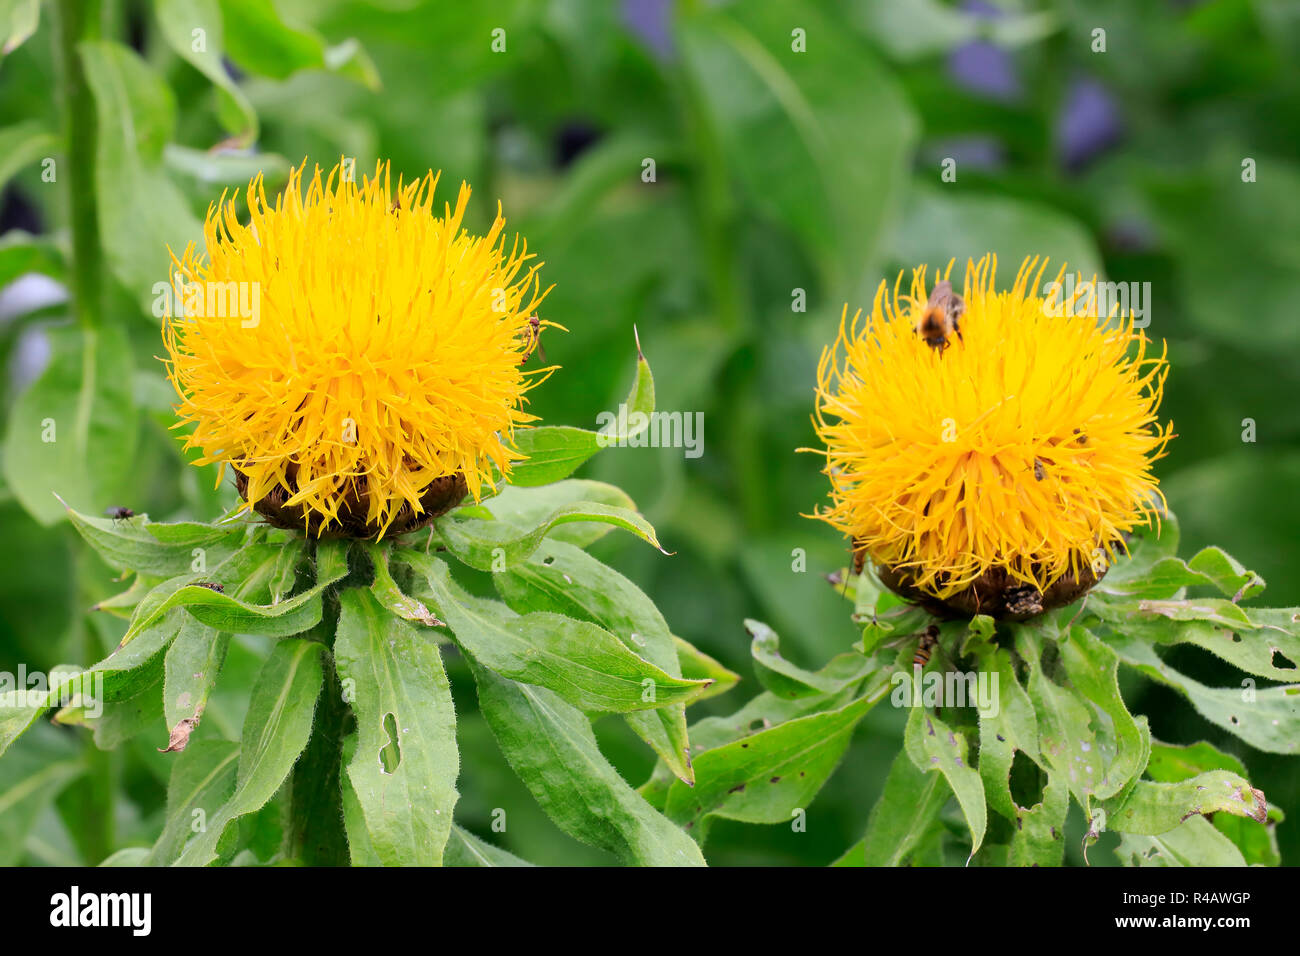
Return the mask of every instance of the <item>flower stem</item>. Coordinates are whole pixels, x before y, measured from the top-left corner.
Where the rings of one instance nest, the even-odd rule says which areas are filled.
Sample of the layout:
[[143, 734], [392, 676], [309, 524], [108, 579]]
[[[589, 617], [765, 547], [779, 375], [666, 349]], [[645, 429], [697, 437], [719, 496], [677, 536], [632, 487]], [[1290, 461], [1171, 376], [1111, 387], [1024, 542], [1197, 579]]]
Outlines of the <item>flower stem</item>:
[[97, 141], [97, 122], [94, 99], [87, 82], [78, 50], [79, 42], [101, 37], [103, 9], [100, 0], [58, 0], [55, 4], [55, 59], [59, 73], [63, 112], [65, 181], [67, 185], [73, 265], [69, 271], [73, 306], [79, 323], [87, 330], [95, 329], [101, 315], [103, 258], [98, 231], [95, 180]]
[[[101, 0], [57, 0], [52, 4], [54, 27], [54, 60], [59, 79], [64, 137], [63, 161], [72, 239], [72, 266], [68, 272], [74, 312], [86, 333], [93, 332], [100, 314], [102, 261], [94, 189], [97, 128], [95, 106], [77, 49], [79, 42], [101, 36], [103, 9]], [[80, 823], [75, 836], [85, 859], [96, 864], [111, 855], [115, 845], [114, 800], [120, 758], [90, 742], [85, 745], [86, 786], [73, 790], [67, 799], [76, 806], [75, 813]], [[94, 661], [102, 655], [90, 628], [85, 629], [85, 659]]]
[[[349, 866], [351, 858], [344, 824], [341, 790], [342, 748], [350, 714], [331, 654], [327, 659], [325, 681], [317, 703], [310, 740], [294, 768], [290, 783], [290, 808], [285, 837], [285, 856], [309, 866]], [[332, 647], [338, 619], [337, 599], [330, 593], [325, 600], [325, 619], [314, 633]]]

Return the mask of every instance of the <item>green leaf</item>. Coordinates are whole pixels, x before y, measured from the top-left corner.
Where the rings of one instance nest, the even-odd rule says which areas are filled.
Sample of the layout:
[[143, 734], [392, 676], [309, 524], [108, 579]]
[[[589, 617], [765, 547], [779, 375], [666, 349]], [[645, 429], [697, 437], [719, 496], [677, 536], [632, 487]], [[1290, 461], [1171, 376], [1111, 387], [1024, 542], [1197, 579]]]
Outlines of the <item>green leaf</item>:
[[313, 31], [285, 25], [271, 0], [219, 0], [227, 37], [226, 51], [233, 61], [250, 72], [276, 79], [285, 79], [301, 69], [326, 69], [355, 80], [372, 90], [377, 90], [381, 83], [372, 60], [354, 39], [328, 48], [322, 38]]
[[[546, 541], [528, 561], [493, 577], [496, 588], [511, 609], [522, 614], [538, 611], [561, 614], [601, 626], [621, 640], [629, 650], [674, 677], [682, 677], [677, 650], [667, 623], [649, 598], [635, 584], [575, 546], [562, 542]], [[625, 719], [636, 733], [652, 747], [680, 779], [692, 782], [684, 702], [652, 710], [625, 714]]]
[[[364, 812], [347, 773], [342, 773], [340, 781], [343, 812], [351, 865], [355, 867], [376, 867], [384, 865], [372, 846], [366, 826]], [[345, 737], [341, 750], [342, 766], [352, 763], [358, 743], [358, 736], [354, 731]]]
[[549, 690], [504, 679], [469, 659], [478, 689], [480, 708], [505, 757], [544, 810], [564, 832], [585, 843], [608, 850], [628, 864], [676, 866], [705, 864], [698, 847], [683, 831], [651, 807], [620, 775], [601, 753], [587, 717]]
[[210, 820], [226, 802], [234, 791], [238, 766], [239, 745], [229, 740], [207, 739], [195, 742], [175, 758], [168, 785], [166, 817], [162, 832], [145, 860], [143, 865], [170, 865], [178, 858], [197, 820]]
[[[143, 311], [154, 312], [158, 295], [170, 286], [169, 248], [180, 253], [189, 242], [202, 242], [202, 228], [179, 189], [168, 178], [162, 166], [162, 150], [174, 132], [176, 108], [173, 94], [160, 75], [127, 47], [107, 40], [82, 42], [79, 47], [87, 80], [95, 100], [99, 131], [95, 169], [100, 235], [108, 265], [124, 288], [138, 296]], [[123, 388], [131, 381], [128, 375], [121, 380]]]
[[205, 829], [191, 839], [177, 860], [177, 865], [202, 866], [217, 859], [219, 843], [227, 827], [242, 817], [260, 810], [277, 792], [306, 746], [323, 678], [322, 658], [324, 646], [315, 642], [291, 639], [277, 643], [257, 679], [244, 723], [236, 786], [231, 798], [214, 814], [207, 817]]
[[169, 143], [164, 148], [163, 158], [165, 166], [187, 190], [204, 194], [216, 188], [242, 187], [261, 174], [268, 195], [280, 190], [286, 183], [292, 164], [280, 154], [260, 152], [255, 153], [202, 150]]
[[1108, 644], [1116, 651], [1123, 662], [1156, 681], [1179, 691], [1203, 717], [1254, 747], [1271, 753], [1300, 754], [1300, 684], [1255, 689], [1253, 679], [1238, 687], [1212, 688], [1177, 671], [1160, 658], [1151, 644], [1117, 635], [1108, 638]]
[[987, 827], [987, 810], [983, 784], [980, 774], [969, 764], [967, 739], [964, 735], [953, 731], [939, 718], [920, 707], [912, 707], [904, 737], [906, 753], [916, 767], [926, 772], [938, 772], [942, 774], [956, 796], [972, 836], [972, 855], [980, 849]]
[[492, 867], [527, 867], [531, 864], [505, 851], [488, 844], [460, 826], [453, 825], [443, 862], [449, 866]]
[[1238, 758], [1220, 750], [1208, 742], [1202, 741], [1188, 745], [1176, 745], [1153, 741], [1150, 759], [1146, 768], [1145, 775], [1154, 781], [1172, 783], [1188, 779], [1208, 770], [1225, 769], [1245, 778], [1247, 770]]
[[510, 480], [512, 485], [522, 487], [549, 485], [567, 477], [604, 447], [637, 446], [632, 443], [641, 441], [650, 424], [650, 417], [655, 409], [655, 395], [653, 375], [637, 341], [638, 358], [634, 382], [624, 404], [627, 413], [597, 432], [568, 426], [545, 426], [518, 430], [514, 436], [514, 447], [527, 458], [512, 465]]
[[51, 492], [57, 492], [79, 509], [101, 510], [114, 503], [134, 464], [138, 428], [131, 386], [131, 354], [123, 331], [112, 325], [89, 331], [68, 327], [49, 329], [51, 359], [42, 374], [12, 406], [4, 446], [4, 474], [10, 489], [26, 510], [42, 524], [51, 525], [63, 515], [63, 507]]
[[765, 689], [781, 697], [791, 698], [833, 693], [846, 685], [844, 681], [837, 681], [825, 675], [806, 670], [791, 663], [781, 656], [779, 647], [780, 639], [775, 631], [761, 621], [746, 618], [744, 625], [751, 638], [751, 652], [756, 676]]
[[[558, 508], [583, 502], [592, 502], [636, 512], [636, 505], [624, 491], [610, 484], [586, 479], [566, 479], [545, 486], [524, 488], [508, 484], [497, 494], [472, 510], [468, 507], [460, 509], [462, 516], [495, 520], [523, 529], [535, 527]], [[604, 522], [576, 522], [556, 526], [547, 537], [553, 540], [562, 540], [584, 549], [614, 529]]]
[[109, 566], [119, 571], [132, 571], [147, 575], [169, 577], [194, 571], [196, 562], [215, 565], [231, 556], [238, 547], [246, 529], [242, 524], [223, 526], [198, 523], [151, 523], [146, 514], [127, 518], [90, 517], [68, 507], [67, 514], [72, 525]]
[[37, 237], [18, 230], [11, 230], [0, 238], [0, 287], [6, 286], [21, 276], [31, 272], [62, 280], [66, 273], [66, 256], [58, 243], [46, 237]]
[[0, 188], [1, 190], [16, 173], [29, 164], [51, 155], [60, 149], [60, 139], [49, 131], [43, 121], [29, 120], [24, 122], [0, 128]]
[[117, 851], [100, 863], [100, 867], [136, 867], [145, 865], [149, 855], [149, 847], [128, 847]]
[[402, 550], [397, 555], [428, 583], [428, 599], [440, 617], [448, 622], [458, 645], [483, 666], [513, 679], [550, 688], [584, 711], [626, 711], [650, 709], [691, 699], [707, 687], [707, 683], [676, 678], [633, 653], [618, 638], [596, 625], [552, 613], [538, 612], [518, 616], [499, 603], [475, 598], [462, 591], [451, 578], [446, 563], [416, 551]]
[[168, 650], [165, 659], [164, 718], [172, 738], [168, 744], [169, 749], [183, 750], [188, 743], [189, 735], [200, 720], [224, 662], [230, 637], [207, 626], [190, 616], [186, 616], [175, 639]]
[[870, 866], [907, 866], [914, 851], [936, 824], [940, 812], [953, 793], [941, 775], [925, 772], [917, 767], [905, 752], [900, 752], [893, 760], [880, 797], [870, 812], [859, 865]]
[[1200, 598], [1191, 600], [1143, 600], [1108, 604], [1094, 609], [1100, 618], [1130, 641], [1144, 641], [1163, 645], [1190, 644], [1202, 648], [1248, 673], [1282, 681], [1293, 680], [1297, 675], [1297, 663], [1300, 659], [1300, 624], [1296, 620], [1299, 608], [1245, 608], [1221, 599]]
[[1016, 750], [1020, 751], [1041, 766], [1043, 762], [1039, 749], [1039, 729], [1033, 703], [1018, 679], [1008, 651], [987, 641], [975, 649], [980, 670], [998, 676], [997, 709], [981, 711], [979, 715], [979, 733], [980, 745], [978, 767], [989, 806], [1012, 822], [1019, 821], [1025, 812], [1013, 799], [1010, 786], [1010, 776]]
[[[844, 290], [878, 254], [886, 229], [896, 214], [896, 197], [901, 195], [917, 130], [917, 120], [892, 75], [880, 66], [868, 48], [813, 7], [805, 5], [794, 22], [786, 5], [776, 0], [754, 0], [725, 7], [692, 4], [678, 22], [683, 61], [691, 83], [690, 94], [702, 100], [728, 172], [733, 172], [755, 209], [789, 228], [812, 253], [830, 288]], [[793, 50], [792, 29], [795, 25], [806, 31], [807, 53]]]
[[[1150, 738], [1144, 717], [1140, 722], [1130, 715], [1119, 694], [1117, 675], [1118, 657], [1111, 648], [1078, 626], [1056, 645], [1044, 638], [1046, 625], [1015, 626], [1017, 652], [1029, 665], [1028, 693], [1037, 715], [1040, 751], [1046, 767], [1060, 774], [1081, 806], [1087, 808], [1092, 797], [1107, 798], [1118, 794], [1141, 773], [1149, 756]], [[1044, 671], [1043, 662], [1045, 647], [1057, 647], [1063, 661], [1062, 668], [1071, 686], [1056, 682]]]
[[440, 865], [451, 828], [459, 766], [453, 702], [438, 647], [409, 624], [390, 615], [367, 589], [347, 589], [340, 594], [341, 611], [334, 650], [339, 675], [351, 695], [349, 702], [357, 718], [358, 745], [347, 767], [348, 778], [361, 807], [370, 844], [383, 865]]
[[1182, 866], [1205, 867], [1245, 866], [1246, 862], [1237, 848], [1227, 837], [1220, 833], [1203, 817], [1194, 816], [1173, 829], [1156, 836], [1122, 834], [1116, 853], [1123, 864], [1133, 866]]
[[321, 541], [317, 551], [318, 572], [315, 586], [277, 604], [261, 605], [248, 603], [232, 596], [192, 582], [197, 575], [183, 575], [160, 584], [141, 602], [122, 641], [123, 646], [128, 645], [136, 636], [169, 610], [182, 606], [200, 622], [222, 632], [256, 634], [272, 637], [284, 637], [304, 632], [315, 626], [322, 618], [322, 592], [330, 585], [342, 579], [347, 573], [346, 544], [338, 541]]
[[[1187, 563], [1173, 556], [1163, 557], [1139, 576], [1115, 581], [1108, 574], [1098, 591], [1098, 596], [1117, 606], [1110, 616], [1124, 613], [1119, 609], [1129, 606], [1125, 598], [1166, 599], [1174, 597], [1183, 587], [1209, 586], [1232, 598], [1233, 603], [1256, 596], [1266, 585], [1261, 577], [1243, 566], [1217, 547], [1208, 547], [1199, 552]], [[1106, 604], [1098, 611], [1105, 616]]]
[[752, 823], [787, 823], [799, 818], [841, 760], [857, 723], [884, 694], [861, 697], [838, 709], [799, 717], [704, 751], [694, 758], [696, 781], [694, 788], [676, 780], [668, 791], [665, 812], [669, 818], [688, 827], [702, 844], [705, 839], [712, 818], [718, 817]]
[[1117, 832], [1156, 835], [1169, 831], [1194, 814], [1207, 815], [1220, 812], [1249, 817], [1261, 824], [1267, 821], [1267, 806], [1263, 792], [1253, 788], [1243, 777], [1226, 770], [1212, 770], [1178, 782], [1170, 783], [1143, 780], [1117, 800], [1107, 805], [1106, 825]]
[[392, 577], [388, 565], [388, 549], [375, 542], [364, 542], [367, 552], [371, 558], [374, 571], [374, 580], [371, 586], [371, 592], [383, 607], [403, 620], [416, 622], [429, 627], [442, 627], [446, 624], [438, 620], [422, 602], [405, 594], [399, 587]]
[[[70, 782], [85, 773], [85, 765], [80, 761], [63, 753], [62, 741], [53, 741], [57, 755], [45, 753], [50, 741], [36, 741], [34, 735], [24, 745], [21, 753], [17, 749], [0, 762], [0, 865], [7, 867], [19, 865], [23, 859], [27, 837], [40, 814]], [[32, 742], [39, 743], [39, 747], [25, 745]]]
[[[1144, 525], [1135, 529], [1128, 543], [1129, 554], [1115, 562], [1108, 570], [1105, 576], [1094, 588], [1091, 594], [1098, 597], [1111, 593], [1125, 593], [1142, 588], [1157, 563], [1169, 558], [1176, 558], [1177, 547], [1181, 536], [1178, 522], [1173, 512], [1167, 512], [1161, 517], [1158, 527]], [[1157, 592], [1142, 596], [1161, 597], [1172, 597], [1176, 590], [1163, 583]]]
[[39, 24], [40, 10], [40, 0], [8, 0], [0, 5], [0, 57], [6, 57], [24, 43], [36, 30]]
[[1042, 801], [1019, 812], [1008, 855], [1007, 866], [1060, 866], [1064, 856], [1065, 823], [1069, 804], [1069, 790], [1060, 773], [1049, 772]]
[[[227, 130], [236, 137], [236, 145], [246, 147], [254, 142], [258, 135], [258, 120], [255, 112], [244, 93], [230, 75], [222, 61], [223, 45], [223, 28], [220, 5], [216, 0], [155, 0], [154, 9], [163, 37], [175, 52], [202, 73], [218, 88], [221, 104], [218, 114]], [[202, 30], [202, 43], [195, 36], [195, 32]]]
[[0, 755], [50, 707], [78, 704], [83, 710], [94, 713], [96, 703], [111, 703], [129, 700], [155, 686], [161, 678], [165, 650], [180, 630], [183, 619], [179, 612], [162, 618], [140, 632], [138, 639], [126, 647], [121, 647], [87, 670], [66, 667], [52, 669], [46, 687], [14, 688], [8, 675], [0, 675], [0, 695]]
[[593, 502], [580, 502], [556, 508], [535, 524], [526, 527], [502, 521], [460, 517], [454, 512], [439, 520], [437, 530], [450, 553], [465, 564], [482, 571], [502, 571], [527, 559], [550, 532], [558, 525], [573, 522], [599, 522], [626, 529], [663, 552], [652, 526], [640, 515], [626, 508], [613, 507]]
[[728, 691], [739, 682], [740, 676], [727, 668], [714, 658], [706, 654], [684, 639], [674, 635], [673, 640], [677, 653], [682, 677], [686, 679], [711, 682], [707, 689], [689, 703], [696, 703], [719, 695]]

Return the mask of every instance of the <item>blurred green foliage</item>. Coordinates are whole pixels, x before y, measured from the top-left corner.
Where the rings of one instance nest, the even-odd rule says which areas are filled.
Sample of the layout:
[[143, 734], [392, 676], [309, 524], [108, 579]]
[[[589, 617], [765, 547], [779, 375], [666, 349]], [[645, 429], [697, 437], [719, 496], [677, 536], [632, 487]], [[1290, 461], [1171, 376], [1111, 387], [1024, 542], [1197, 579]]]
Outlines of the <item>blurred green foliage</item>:
[[[826, 495], [810, 425], [814, 369], [845, 305], [866, 307], [878, 282], [909, 266], [998, 253], [1005, 282], [1026, 254], [1152, 287], [1150, 335], [1167, 341], [1172, 368], [1163, 409], [1179, 432], [1158, 472], [1189, 552], [1217, 543], [1264, 575], [1272, 604], [1293, 604], [1300, 593], [1300, 422], [1293, 405], [1300, 381], [1300, 204], [1300, 8], [1286, 0], [984, 2], [960, 8], [934, 0], [684, 2], [332, 0], [127, 0], [105, 4], [102, 38], [79, 49], [95, 105], [98, 223], [106, 270], [94, 352], [66, 346], [69, 305], [5, 306], [0, 331], [7, 438], [0, 504], [0, 671], [99, 659], [107, 638], [85, 609], [112, 590], [108, 571], [80, 547], [45, 488], [64, 487], [88, 511], [125, 503], [156, 518], [214, 518], [234, 497], [209, 471], [184, 467], [174, 436], [150, 288], [167, 275], [166, 251], [194, 239], [208, 203], [262, 169], [274, 188], [292, 163], [353, 157], [364, 172], [382, 157], [407, 178], [441, 168], [445, 192], [464, 178], [475, 187], [471, 226], [487, 222], [498, 198], [555, 285], [544, 315], [571, 330], [544, 338], [548, 358], [564, 367], [531, 398], [545, 421], [589, 427], [627, 391], [635, 325], [657, 375], [660, 410], [704, 413], [704, 456], [688, 460], [679, 449], [623, 449], [603, 454], [584, 473], [626, 488], [675, 554], [671, 559], [612, 535], [593, 549], [651, 594], [676, 632], [748, 678], [736, 691], [701, 707], [728, 713], [754, 693], [744, 617], [769, 620], [791, 661], [816, 668], [859, 636], [824, 575], [847, 562], [844, 542], [806, 517]], [[69, 283], [68, 140], [58, 101], [52, 5], [40, 5], [37, 33], [18, 45], [36, 2], [0, 2], [0, 30], [13, 48], [0, 62], [0, 183], [5, 189], [0, 285], [31, 271]], [[156, 832], [165, 801], [166, 761], [147, 746], [99, 755], [68, 729], [43, 727], [0, 766], [0, 788], [39, 765], [47, 794], [88, 768], [99, 786], [30, 802], [31, 834], [3, 862], [88, 862]], [[842, 765], [810, 809], [807, 832], [719, 822], [707, 848], [711, 863], [828, 864], [858, 839], [899, 745], [905, 714], [879, 707], [864, 720]], [[583, 863], [612, 860], [558, 832], [508, 769], [479, 716], [464, 667], [451, 666], [466, 773], [457, 818], [486, 836], [494, 807], [509, 807], [510, 829], [493, 840], [527, 858]], [[1161, 741], [1208, 740], [1241, 759], [1270, 800], [1300, 820], [1300, 781], [1287, 765], [1219, 732], [1168, 691], [1133, 679], [1123, 691]], [[80, 451], [96, 464], [31, 457], [15, 432], [51, 414], [52, 403], [91, 415]], [[653, 756], [620, 721], [600, 723], [602, 745], [630, 781], [645, 779]], [[1228, 673], [1205, 652], [1180, 649], [1177, 667], [1210, 683]], [[223, 681], [251, 680], [256, 649], [233, 643]], [[1300, 830], [1279, 828], [1284, 863], [1300, 861]], [[955, 182], [940, 177], [947, 158], [957, 159]], [[1067, 858], [1079, 863], [1080, 820]], [[96, 823], [85, 802], [113, 809]]]

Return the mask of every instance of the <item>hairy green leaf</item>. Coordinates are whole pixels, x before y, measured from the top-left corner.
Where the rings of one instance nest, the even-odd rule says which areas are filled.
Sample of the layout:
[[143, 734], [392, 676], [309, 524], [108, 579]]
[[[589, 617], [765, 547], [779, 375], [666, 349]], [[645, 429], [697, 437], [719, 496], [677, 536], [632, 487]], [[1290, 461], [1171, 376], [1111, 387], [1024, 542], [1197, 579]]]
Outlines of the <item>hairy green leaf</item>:
[[965, 735], [952, 730], [935, 715], [920, 707], [912, 707], [904, 737], [906, 753], [916, 767], [926, 772], [940, 772], [956, 796], [972, 836], [972, 855], [980, 849], [987, 827], [987, 809], [983, 783], [979, 773], [970, 765], [968, 757], [968, 743]]
[[[528, 561], [493, 576], [497, 589], [511, 609], [522, 614], [536, 611], [557, 613], [596, 624], [618, 637], [631, 651], [675, 678], [682, 676], [677, 650], [667, 624], [651, 600], [632, 582], [577, 547], [563, 542], [545, 541]], [[675, 703], [650, 712], [640, 711], [624, 715], [632, 729], [655, 750], [681, 780], [692, 781], [684, 703]]]
[[482, 840], [460, 826], [453, 825], [444, 858], [445, 864], [449, 866], [492, 867], [525, 867], [533, 865], [516, 856], [493, 846]]
[[290, 639], [276, 643], [255, 684], [244, 724], [235, 789], [229, 800], [205, 820], [205, 827], [186, 844], [176, 864], [203, 867], [218, 858], [218, 845], [227, 827], [240, 818], [258, 811], [273, 797], [288, 776], [309, 738], [316, 704], [323, 683], [323, 645], [309, 641]]
[[357, 719], [358, 741], [355, 754], [347, 765], [347, 774], [363, 813], [369, 842], [384, 865], [440, 865], [450, 831], [459, 769], [453, 702], [437, 644], [387, 612], [367, 589], [347, 589], [340, 594], [341, 611], [334, 652], [339, 675]]
[[707, 687], [707, 683], [676, 678], [633, 653], [624, 643], [601, 627], [553, 613], [537, 612], [517, 616], [501, 603], [475, 598], [463, 592], [451, 578], [446, 563], [409, 549], [398, 555], [427, 582], [428, 598], [441, 618], [448, 622], [459, 645], [482, 665], [512, 679], [548, 687], [582, 710], [623, 712], [650, 709], [693, 698]]
[[587, 717], [549, 690], [505, 679], [472, 661], [481, 710], [506, 758], [545, 811], [564, 832], [585, 843], [608, 850], [630, 865], [704, 865], [703, 856], [689, 836], [650, 806], [620, 775], [600, 752]]

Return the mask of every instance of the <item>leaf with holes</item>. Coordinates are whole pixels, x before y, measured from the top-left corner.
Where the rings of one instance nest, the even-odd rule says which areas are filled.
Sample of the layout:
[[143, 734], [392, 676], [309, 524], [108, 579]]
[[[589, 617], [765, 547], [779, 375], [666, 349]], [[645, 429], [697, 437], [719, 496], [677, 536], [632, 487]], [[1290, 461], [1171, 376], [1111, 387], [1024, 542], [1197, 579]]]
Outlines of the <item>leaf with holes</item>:
[[1262, 791], [1253, 788], [1243, 777], [1226, 770], [1214, 770], [1177, 782], [1138, 781], [1137, 786], [1106, 806], [1108, 827], [1119, 832], [1147, 835], [1156, 835], [1169, 831], [1194, 814], [1208, 815], [1222, 812], [1251, 818], [1261, 825], [1267, 821], [1267, 805]]
[[1108, 643], [1118, 654], [1122, 662], [1154, 680], [1180, 692], [1203, 717], [1254, 747], [1271, 753], [1300, 754], [1300, 684], [1296, 684], [1256, 689], [1253, 680], [1238, 687], [1212, 688], [1176, 670], [1161, 659], [1149, 643], [1117, 636], [1108, 637]]
[[165, 720], [171, 736], [167, 745], [169, 751], [185, 750], [190, 735], [201, 719], [225, 658], [230, 637], [188, 616], [182, 623], [178, 633], [166, 654], [163, 703]]
[[347, 766], [348, 778], [362, 809], [371, 847], [383, 865], [439, 865], [449, 836], [457, 794], [455, 783], [459, 770], [454, 707], [438, 647], [408, 623], [391, 617], [368, 590], [348, 589], [340, 594], [341, 611], [334, 652], [341, 681], [351, 681], [351, 707], [357, 718], [358, 740], [355, 754]]
[[856, 725], [882, 695], [860, 698], [839, 709], [797, 718], [700, 753], [695, 758], [696, 782], [693, 788], [679, 781], [673, 783], [667, 795], [665, 811], [669, 818], [691, 829], [695, 838], [704, 843], [711, 820], [718, 817], [752, 823], [788, 823], [802, 814], [841, 760]]
[[978, 772], [970, 766], [968, 755], [968, 743], [964, 735], [953, 731], [935, 715], [920, 707], [912, 707], [904, 735], [904, 744], [907, 755], [916, 767], [924, 771], [941, 773], [956, 796], [971, 833], [973, 854], [980, 848], [987, 828], [987, 809], [982, 779]]

